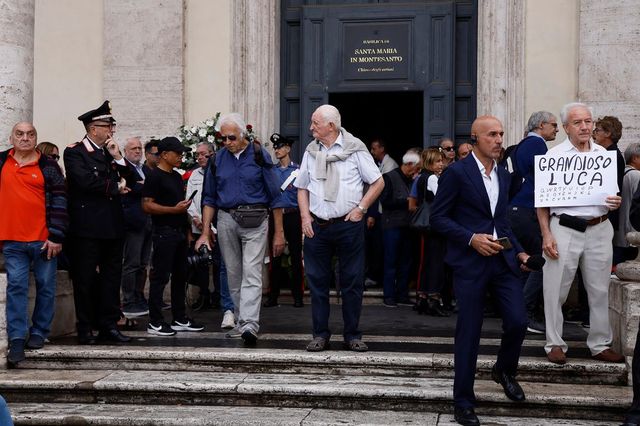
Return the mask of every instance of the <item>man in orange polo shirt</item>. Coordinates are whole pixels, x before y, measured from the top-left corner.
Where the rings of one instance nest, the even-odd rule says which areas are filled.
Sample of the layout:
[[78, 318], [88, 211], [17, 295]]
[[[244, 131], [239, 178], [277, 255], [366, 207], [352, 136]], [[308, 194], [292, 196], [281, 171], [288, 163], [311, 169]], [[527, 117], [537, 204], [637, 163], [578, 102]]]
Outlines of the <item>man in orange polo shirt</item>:
[[[41, 154], [35, 149], [37, 142], [37, 132], [31, 123], [19, 122], [13, 127], [10, 138], [13, 148], [0, 153], [0, 205], [12, 207], [0, 209], [0, 238], [2, 242], [8, 281], [6, 295], [7, 330], [9, 342], [8, 363], [14, 366], [24, 359], [25, 340], [27, 349], [41, 349], [49, 333], [54, 312], [57, 260], [68, 225], [67, 212], [67, 201], [63, 175], [56, 162]], [[28, 295], [30, 266], [34, 273], [36, 284], [36, 303], [31, 320], [33, 324], [28, 329]], [[30, 338], [26, 341], [27, 331]]]

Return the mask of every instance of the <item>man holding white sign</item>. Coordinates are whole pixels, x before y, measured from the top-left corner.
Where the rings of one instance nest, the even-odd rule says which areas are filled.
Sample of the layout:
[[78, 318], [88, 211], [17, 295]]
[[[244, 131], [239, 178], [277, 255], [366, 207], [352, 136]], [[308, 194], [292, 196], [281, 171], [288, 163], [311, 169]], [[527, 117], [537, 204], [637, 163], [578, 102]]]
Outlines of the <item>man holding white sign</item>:
[[[602, 147], [591, 141], [593, 122], [591, 108], [582, 103], [570, 103], [563, 107], [560, 116], [568, 138], [561, 144], [549, 150], [545, 156], [536, 158], [536, 207], [543, 239], [543, 250], [546, 261], [543, 270], [543, 286], [547, 341], [545, 348], [549, 361], [558, 364], [565, 364], [568, 346], [562, 338], [563, 322], [562, 306], [567, 297], [578, 266], [581, 270], [588, 296], [591, 322], [587, 343], [594, 359], [610, 362], [624, 362], [624, 357], [610, 349], [612, 337], [608, 311], [608, 292], [612, 251], [613, 229], [606, 213], [620, 207], [621, 197], [615, 195], [618, 191], [617, 184], [615, 152], [612, 158]], [[560, 195], [544, 197], [543, 186], [554, 191], [559, 188]], [[591, 153], [586, 156], [579, 153]]]

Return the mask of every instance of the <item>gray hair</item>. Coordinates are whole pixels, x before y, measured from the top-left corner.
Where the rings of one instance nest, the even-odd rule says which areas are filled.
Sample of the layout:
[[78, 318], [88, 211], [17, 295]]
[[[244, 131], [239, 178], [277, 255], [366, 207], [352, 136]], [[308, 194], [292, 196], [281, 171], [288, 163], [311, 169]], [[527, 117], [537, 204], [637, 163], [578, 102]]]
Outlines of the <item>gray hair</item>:
[[333, 106], [328, 104], [320, 105], [316, 110], [324, 120], [325, 120], [329, 123], [334, 123], [335, 127], [339, 130], [341, 127], [341, 117], [339, 112], [337, 108]]
[[628, 164], [632, 161], [633, 157], [640, 157], [640, 143], [630, 143], [624, 152], [624, 159], [626, 164]]
[[550, 112], [546, 111], [535, 111], [530, 117], [526, 126], [525, 133], [531, 132], [540, 127], [541, 123], [548, 123], [556, 116]]
[[587, 105], [583, 103], [577, 102], [574, 102], [564, 105], [561, 110], [560, 113], [561, 122], [565, 125], [569, 123], [567, 123], [568, 115], [572, 109], [579, 108], [583, 108], [587, 109], [593, 118], [593, 109]]
[[126, 149], [130, 141], [136, 140], [140, 142], [141, 146], [143, 146], [142, 142], [142, 138], [139, 136], [130, 136], [132, 137], [127, 137], [124, 141], [120, 141], [119, 145], [122, 150]]
[[200, 142], [196, 145], [196, 149], [197, 148], [201, 146], [206, 146], [210, 152], [212, 152], [214, 151], [213, 144], [209, 142]]
[[240, 130], [242, 138], [246, 136], [246, 124], [240, 114], [235, 112], [227, 114], [221, 116], [217, 124], [219, 129], [224, 125], [234, 125]]
[[402, 163], [405, 164], [418, 164], [420, 161], [420, 156], [412, 149], [411, 149], [406, 152], [402, 158]]

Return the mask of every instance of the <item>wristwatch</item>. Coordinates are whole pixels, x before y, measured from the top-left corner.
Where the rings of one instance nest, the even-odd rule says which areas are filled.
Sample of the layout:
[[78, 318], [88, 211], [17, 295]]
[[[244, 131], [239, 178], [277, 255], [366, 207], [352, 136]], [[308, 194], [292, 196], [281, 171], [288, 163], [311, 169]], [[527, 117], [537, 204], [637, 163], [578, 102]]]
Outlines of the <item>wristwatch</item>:
[[360, 209], [363, 214], [366, 214], [368, 210], [368, 209], [359, 204], [357, 207], [359, 208], [357, 209]]

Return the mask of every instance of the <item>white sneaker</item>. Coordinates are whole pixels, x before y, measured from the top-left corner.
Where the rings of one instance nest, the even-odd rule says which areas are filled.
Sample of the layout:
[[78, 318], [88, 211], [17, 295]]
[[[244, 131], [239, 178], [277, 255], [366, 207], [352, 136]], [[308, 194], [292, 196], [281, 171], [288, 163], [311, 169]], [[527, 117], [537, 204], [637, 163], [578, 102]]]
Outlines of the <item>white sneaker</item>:
[[234, 327], [225, 334], [225, 337], [228, 338], [239, 338], [241, 337], [243, 333], [242, 332], [238, 327]]
[[227, 330], [231, 329], [235, 327], [235, 316], [233, 311], [229, 310], [226, 310], [224, 314], [222, 323], [221, 324], [221, 329], [226, 330]]

